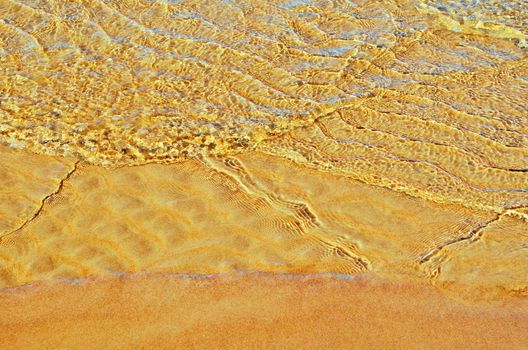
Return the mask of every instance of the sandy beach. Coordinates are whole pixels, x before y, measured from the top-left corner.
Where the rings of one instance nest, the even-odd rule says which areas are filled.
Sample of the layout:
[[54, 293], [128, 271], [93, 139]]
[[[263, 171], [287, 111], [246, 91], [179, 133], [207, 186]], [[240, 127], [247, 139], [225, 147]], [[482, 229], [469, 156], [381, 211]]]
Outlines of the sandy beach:
[[161, 349], [183, 348], [188, 349], [225, 348], [236, 349], [260, 348], [347, 349], [465, 349], [469, 343], [472, 349], [491, 349], [496, 348], [525, 349], [525, 336], [528, 331], [528, 306], [525, 302], [502, 305], [468, 306], [447, 298], [431, 287], [392, 283], [367, 275], [360, 275], [347, 279], [323, 275], [274, 275], [257, 273], [214, 276], [188, 276], [148, 274], [67, 282], [41, 283], [17, 290], [1, 290], [0, 297], [3, 306], [0, 312], [0, 324], [4, 330], [0, 336], [3, 347], [24, 349], [61, 348], [149, 349], [153, 347]]
[[0, 0], [0, 259], [0, 349], [164, 348], [463, 349], [523, 349], [528, 328], [528, 9], [524, 1], [336, 0], [214, 0], [126, 0], [122, 1]]

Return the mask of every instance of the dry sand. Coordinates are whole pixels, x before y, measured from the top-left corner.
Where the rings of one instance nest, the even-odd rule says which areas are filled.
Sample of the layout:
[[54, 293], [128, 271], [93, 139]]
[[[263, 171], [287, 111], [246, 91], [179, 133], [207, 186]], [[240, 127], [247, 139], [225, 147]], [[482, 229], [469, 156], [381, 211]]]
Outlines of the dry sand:
[[42, 283], [24, 288], [0, 291], [1, 308], [0, 313], [0, 342], [3, 348], [38, 349], [176, 349], [207, 349], [216, 348], [243, 349], [479, 349], [525, 349], [528, 330], [528, 304], [512, 304], [505, 306], [468, 306], [446, 298], [431, 287], [392, 283], [365, 275], [344, 279], [327, 276], [308, 276], [248, 274], [225, 275], [221, 277], [188, 277], [164, 275], [142, 274], [128, 277], [86, 280], [74, 282]]

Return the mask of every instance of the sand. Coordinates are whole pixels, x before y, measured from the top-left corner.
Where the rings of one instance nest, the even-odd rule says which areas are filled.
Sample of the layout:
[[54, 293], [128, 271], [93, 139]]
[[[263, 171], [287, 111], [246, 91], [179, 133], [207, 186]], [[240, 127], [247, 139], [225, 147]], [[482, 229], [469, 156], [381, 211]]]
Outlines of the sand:
[[67, 159], [56, 158], [47, 156], [41, 156], [27, 153], [23, 154], [6, 147], [0, 146], [0, 180], [2, 184], [0, 188], [0, 236], [16, 231], [22, 228], [26, 222], [38, 213], [44, 199], [55, 191], [60, 185], [62, 179], [74, 164]]
[[94, 348], [117, 349], [127, 348], [140, 349], [207, 349], [211, 348], [256, 349], [463, 349], [525, 349], [528, 329], [528, 307], [526, 303], [503, 306], [468, 306], [446, 298], [430, 287], [392, 283], [365, 275], [347, 279], [325, 276], [264, 275], [260, 274], [199, 277], [142, 274], [133, 276], [68, 282], [42, 283], [21, 289], [0, 291], [2, 306], [0, 310], [0, 341], [5, 348], [41, 349], [81, 349]]
[[[0, 0], [0, 285], [2, 302], [0, 343], [12, 348], [103, 347], [204, 347], [351, 348], [522, 348], [521, 335], [526, 333], [528, 285], [528, 118], [527, 10], [523, 1], [460, 2], [420, 0], [292, 1], [273, 0], [201, 1]], [[209, 278], [190, 278], [188, 274], [215, 275]]]
[[[257, 271], [293, 273], [333, 272], [351, 275], [371, 271], [391, 279], [432, 284], [456, 298], [477, 301], [525, 296], [528, 283], [526, 239], [528, 223], [522, 213], [516, 211], [500, 213], [471, 209], [460, 205], [436, 203], [358, 181], [352, 178], [311, 169], [279, 157], [256, 152], [249, 152], [226, 158], [211, 157], [165, 165], [156, 164], [110, 169], [79, 162], [62, 169], [63, 180], [57, 179], [49, 195], [33, 200], [33, 213], [24, 207], [10, 216], [3, 214], [6, 221], [25, 218], [26, 223], [2, 236], [0, 262], [1, 282], [4, 287], [21, 285], [59, 277], [79, 278], [88, 276], [149, 271], [172, 273], [213, 273], [239, 271]], [[28, 154], [4, 148], [1, 152], [12, 160], [11, 169], [18, 164], [25, 170], [24, 160], [51, 162], [56, 158]], [[32, 190], [31, 186], [26, 189], [22, 185], [6, 190], [4, 196], [21, 196]], [[12, 207], [9, 201], [3, 201], [5, 213]], [[57, 174], [51, 172], [49, 182]]]

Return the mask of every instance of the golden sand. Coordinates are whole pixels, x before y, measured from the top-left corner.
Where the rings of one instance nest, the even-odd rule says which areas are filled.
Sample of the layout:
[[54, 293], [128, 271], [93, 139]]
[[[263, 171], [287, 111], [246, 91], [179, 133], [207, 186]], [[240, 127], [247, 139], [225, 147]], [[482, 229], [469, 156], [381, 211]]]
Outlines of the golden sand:
[[[14, 208], [9, 200], [2, 201], [5, 222], [19, 221], [17, 227], [3, 233], [1, 240], [0, 273], [2, 286], [11, 286], [60, 277], [76, 278], [126, 272], [153, 271], [177, 273], [215, 273], [241, 270], [296, 273], [331, 272], [350, 274], [371, 271], [390, 278], [431, 283], [454, 296], [470, 300], [482, 300], [526, 295], [528, 283], [526, 276], [528, 253], [526, 248], [528, 223], [524, 214], [517, 210], [499, 213], [472, 209], [453, 204], [440, 204], [364, 183], [346, 176], [307, 168], [282, 158], [249, 151], [235, 156], [184, 161], [170, 165], [153, 164], [112, 169], [65, 160], [60, 163], [60, 173], [50, 172], [48, 182], [56, 184], [47, 197], [21, 202], [20, 212], [6, 213]], [[0, 155], [12, 162], [9, 171], [19, 175], [29, 164], [41, 161], [51, 164], [57, 159], [3, 148]], [[33, 182], [5, 189], [4, 198], [12, 198], [31, 191]]]
[[99, 280], [91, 279], [70, 284], [66, 282], [41, 284], [14, 291], [0, 291], [2, 306], [0, 310], [0, 342], [4, 348], [37, 349], [47, 348], [88, 349], [209, 349], [213, 348], [242, 349], [431, 349], [525, 349], [528, 330], [528, 304], [470, 306], [447, 299], [433, 289], [414, 285], [390, 283], [367, 276], [360, 276], [347, 280], [325, 276], [312, 276], [302, 279], [291, 276], [275, 276], [257, 274], [204, 277], [155, 275], [142, 275]]
[[[120, 1], [0, 0], [0, 287], [6, 288], [0, 323], [13, 331], [1, 335], [7, 344], [24, 348], [43, 343], [54, 349], [61, 336], [71, 347], [120, 340], [139, 347], [188, 345], [199, 339], [209, 346], [235, 340], [239, 348], [256, 347], [269, 335], [280, 349], [325, 341], [334, 346], [383, 347], [381, 343], [407, 348], [429, 344], [458, 348], [464, 346], [522, 348], [519, 335], [526, 330], [527, 312], [523, 305], [515, 315], [509, 308], [528, 297], [528, 9], [524, 1], [406, 0], [376, 1], [132, 0]], [[197, 317], [180, 330], [168, 325], [177, 304], [169, 298], [175, 290], [178, 300], [191, 299], [180, 319], [188, 318], [202, 297], [212, 332], [200, 333]], [[333, 273], [382, 277], [392, 282], [369, 281], [360, 283], [316, 277], [308, 280], [280, 280], [280, 274]], [[179, 279], [162, 282], [167, 274], [227, 274], [237, 272], [269, 272], [264, 278], [238, 274], [234, 280], [208, 279], [202, 284]], [[120, 314], [114, 320], [102, 314], [86, 316], [103, 303]], [[57, 284], [56, 280], [89, 278], [95, 282], [79, 285]], [[83, 310], [81, 295], [92, 293], [101, 296]], [[155, 293], [168, 298], [143, 313]], [[282, 305], [298, 305], [289, 316], [277, 316]], [[225, 307], [239, 313], [240, 321], [225, 320]], [[98, 337], [78, 338], [79, 334], [95, 326]], [[138, 279], [114, 278], [135, 273], [155, 273]], [[358, 336], [387, 329], [378, 340]], [[262, 333], [240, 326], [249, 321], [258, 323]], [[47, 301], [57, 310], [43, 322]], [[228, 299], [218, 307], [210, 304], [219, 294]], [[130, 332], [113, 340], [109, 337], [129, 327]], [[267, 311], [269, 318], [258, 319], [254, 310]], [[468, 332], [464, 340], [444, 335]], [[373, 307], [379, 317], [370, 318], [366, 307]], [[78, 314], [65, 314], [69, 302]], [[268, 302], [262, 295], [283, 295]], [[298, 338], [285, 337], [290, 331], [300, 333]], [[83, 323], [73, 330], [72, 319]], [[167, 341], [177, 332], [182, 338]], [[347, 321], [358, 326], [350, 331]]]

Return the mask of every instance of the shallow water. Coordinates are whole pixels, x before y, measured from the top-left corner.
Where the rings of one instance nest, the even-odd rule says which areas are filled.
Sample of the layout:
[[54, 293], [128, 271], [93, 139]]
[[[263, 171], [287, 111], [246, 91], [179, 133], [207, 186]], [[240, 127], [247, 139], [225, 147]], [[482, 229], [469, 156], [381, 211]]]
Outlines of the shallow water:
[[[368, 182], [399, 189], [413, 195], [442, 202], [455, 202], [482, 208], [512, 207], [526, 204], [528, 159], [527, 114], [526, 2], [514, 0], [507, 5], [491, 1], [436, 2], [390, 1], [307, 1], [275, 2], [219, 1], [215, 2], [97, 1], [68, 2], [62, 1], [2, 1], [4, 17], [0, 25], [2, 79], [1, 130], [0, 142], [39, 153], [70, 155], [106, 166], [164, 162], [207, 154], [223, 155], [248, 149], [263, 149], [320, 168], [329, 168]], [[317, 148], [308, 155], [301, 154], [306, 141]]]

